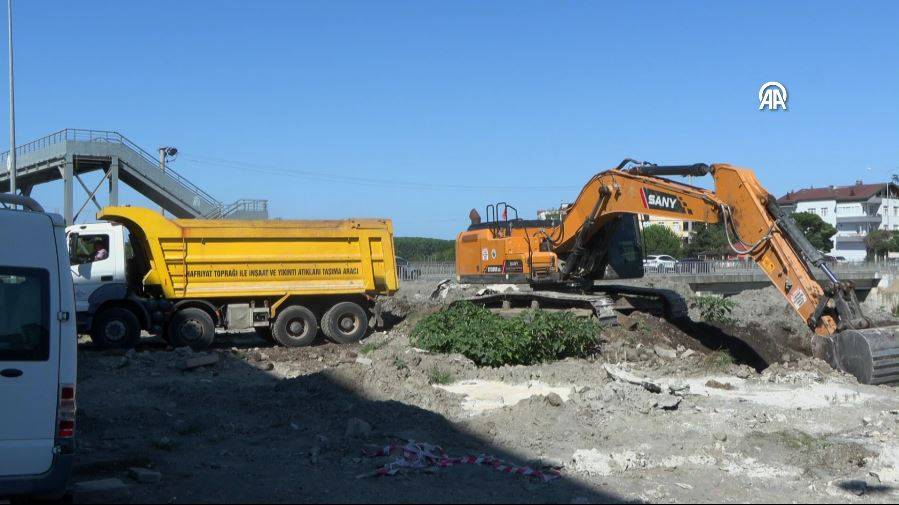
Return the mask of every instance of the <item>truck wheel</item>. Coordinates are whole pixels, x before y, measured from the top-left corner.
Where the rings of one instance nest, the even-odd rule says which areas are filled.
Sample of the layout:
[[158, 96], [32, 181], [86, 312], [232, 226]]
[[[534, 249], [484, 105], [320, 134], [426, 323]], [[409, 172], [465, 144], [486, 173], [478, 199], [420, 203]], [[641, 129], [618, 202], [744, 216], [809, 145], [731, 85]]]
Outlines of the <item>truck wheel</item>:
[[301, 347], [311, 345], [316, 339], [318, 332], [318, 325], [314, 314], [310, 309], [298, 305], [294, 305], [286, 308], [281, 311], [276, 318], [272, 330], [272, 336], [276, 342], [286, 347]]
[[195, 351], [206, 349], [213, 343], [215, 332], [215, 325], [211, 316], [204, 310], [197, 308], [186, 308], [177, 312], [170, 321], [168, 335], [173, 346], [177, 347], [188, 346]]
[[118, 348], [129, 349], [134, 347], [140, 339], [140, 324], [138, 319], [129, 309], [114, 307], [105, 310], [94, 317], [91, 330], [91, 338], [95, 345], [106, 348]]
[[368, 317], [365, 310], [356, 303], [348, 302], [340, 302], [327, 311], [322, 319], [322, 327], [323, 331], [328, 338], [338, 343], [345, 344], [355, 343], [362, 339], [366, 335], [369, 324]]

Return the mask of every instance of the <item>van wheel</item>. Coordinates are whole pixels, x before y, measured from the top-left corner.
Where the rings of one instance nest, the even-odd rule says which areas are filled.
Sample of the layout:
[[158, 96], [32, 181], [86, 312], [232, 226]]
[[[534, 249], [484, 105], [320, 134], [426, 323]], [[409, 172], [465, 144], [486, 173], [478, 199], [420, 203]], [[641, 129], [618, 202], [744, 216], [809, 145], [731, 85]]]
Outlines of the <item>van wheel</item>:
[[211, 316], [204, 310], [197, 308], [186, 308], [177, 312], [170, 321], [168, 335], [173, 346], [178, 347], [188, 346], [195, 351], [205, 350], [213, 343], [215, 332], [215, 325]]
[[140, 324], [138, 319], [129, 309], [114, 307], [103, 311], [92, 319], [91, 338], [95, 345], [105, 348], [116, 348], [129, 349], [134, 347], [140, 339]]
[[322, 319], [322, 329], [326, 336], [333, 341], [343, 344], [348, 344], [357, 342], [364, 338], [368, 330], [369, 322], [366, 312], [360, 305], [350, 302], [340, 302], [327, 311]]
[[276, 342], [286, 347], [301, 347], [311, 345], [316, 339], [318, 332], [318, 326], [315, 315], [310, 309], [298, 305], [294, 305], [286, 308], [281, 311], [276, 318], [272, 330], [272, 336]]

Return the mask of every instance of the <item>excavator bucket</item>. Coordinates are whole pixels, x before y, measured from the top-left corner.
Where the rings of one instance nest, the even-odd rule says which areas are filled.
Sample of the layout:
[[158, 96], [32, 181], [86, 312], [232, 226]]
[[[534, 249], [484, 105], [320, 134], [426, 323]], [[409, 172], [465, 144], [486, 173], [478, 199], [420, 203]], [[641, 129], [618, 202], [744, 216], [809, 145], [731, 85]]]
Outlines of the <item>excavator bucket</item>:
[[864, 384], [899, 384], [899, 326], [882, 327], [857, 330], [846, 330], [825, 338], [824, 357], [833, 367], [851, 374]]

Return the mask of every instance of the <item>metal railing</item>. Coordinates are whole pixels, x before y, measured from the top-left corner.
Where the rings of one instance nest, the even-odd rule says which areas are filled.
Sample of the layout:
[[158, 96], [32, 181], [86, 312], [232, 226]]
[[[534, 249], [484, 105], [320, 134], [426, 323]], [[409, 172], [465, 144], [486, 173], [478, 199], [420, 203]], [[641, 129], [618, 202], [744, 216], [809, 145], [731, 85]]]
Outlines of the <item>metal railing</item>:
[[397, 276], [401, 281], [416, 280], [440, 280], [448, 278], [455, 277], [455, 262], [411, 262], [407, 264], [397, 264]]
[[646, 276], [665, 275], [704, 275], [727, 274], [735, 275], [746, 274], [750, 274], [760, 271], [756, 263], [752, 261], [742, 260], [736, 260], [732, 261], [711, 261], [679, 262], [672, 265], [661, 265], [655, 266], [643, 265]]
[[222, 206], [219, 211], [218, 215], [213, 217], [222, 218], [223, 219], [236, 214], [267, 215], [268, 209], [268, 200], [248, 199], [240, 199], [230, 204]]
[[[127, 147], [133, 151], [146, 162], [160, 170], [158, 158], [149, 153], [132, 141], [118, 132], [101, 130], [83, 129], [63, 129], [38, 139], [16, 147], [17, 160], [24, 154], [46, 149], [56, 144], [63, 143], [69, 141], [117, 143]], [[205, 202], [206, 206], [215, 208], [210, 214], [222, 214], [223, 204], [206, 192], [170, 167], [166, 167], [165, 174], [169, 177]], [[9, 150], [0, 154], [0, 172], [8, 173], [8, 166]]]
[[[112, 143], [119, 143], [129, 148], [135, 152], [148, 163], [156, 168], [160, 168], [158, 157], [149, 153], [132, 141], [118, 132], [98, 130], [80, 129], [63, 129], [67, 141], [105, 142]], [[164, 173], [186, 188], [200, 197], [209, 206], [216, 208], [221, 208], [223, 204], [195, 184], [190, 181], [173, 169], [167, 166]]]
[[[761, 269], [756, 263], [750, 260], [735, 260], [733, 261], [713, 261], [679, 262], [672, 266], [643, 267], [647, 276], [658, 276], [662, 275], [669, 276], [710, 275], [739, 275], [760, 273]], [[837, 262], [828, 264], [829, 268], [836, 274], [863, 273], [899, 273], [899, 263], [886, 261], [882, 262], [866, 262]]]
[[[680, 262], [668, 267], [645, 267], [645, 275], [649, 277], [668, 276], [739, 275], [750, 275], [762, 272], [756, 263], [750, 260], [735, 260], [733, 261], [712, 261]], [[420, 261], [410, 263], [406, 265], [398, 265], [397, 269], [398, 277], [402, 280], [437, 280], [455, 277], [455, 262], [434, 262]], [[899, 261], [883, 261], [879, 262], [843, 262], [830, 264], [831, 269], [836, 275], [857, 273], [874, 274], [894, 274], [899, 275]]]

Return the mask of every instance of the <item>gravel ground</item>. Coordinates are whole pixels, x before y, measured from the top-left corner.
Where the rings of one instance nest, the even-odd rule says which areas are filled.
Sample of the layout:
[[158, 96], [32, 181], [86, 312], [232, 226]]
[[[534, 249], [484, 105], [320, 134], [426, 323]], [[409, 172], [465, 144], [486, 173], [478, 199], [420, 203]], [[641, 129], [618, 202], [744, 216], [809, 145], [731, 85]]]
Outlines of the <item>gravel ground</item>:
[[[325, 343], [302, 349], [271, 348], [251, 334], [224, 334], [211, 354], [217, 363], [184, 371], [185, 362], [201, 357], [148, 339], [138, 350], [126, 354], [95, 350], [85, 343], [80, 351], [79, 414], [79, 456], [74, 482], [118, 479], [124, 486], [116, 490], [74, 493], [75, 502], [554, 502], [569, 503], [655, 501], [752, 502], [896, 502], [899, 493], [899, 397], [894, 388], [865, 386], [785, 346], [754, 351], [753, 343], [770, 341], [769, 326], [742, 322], [730, 329], [695, 323], [677, 325], [640, 313], [620, 317], [620, 326], [603, 330], [599, 355], [527, 367], [478, 368], [464, 356], [428, 354], [409, 345], [408, 332], [416, 320], [446, 302], [427, 298], [434, 285], [407, 286], [390, 304], [399, 324], [348, 347]], [[364, 448], [411, 440], [439, 445], [451, 456], [486, 454], [535, 469], [558, 468], [562, 477], [549, 482], [500, 472], [484, 466], [463, 465], [384, 477], [363, 477], [393, 458], [364, 456]], [[611, 377], [625, 372], [657, 386], [660, 393]], [[150, 477], [132, 478], [130, 468], [150, 469]], [[429, 384], [438, 370], [448, 384]]]

